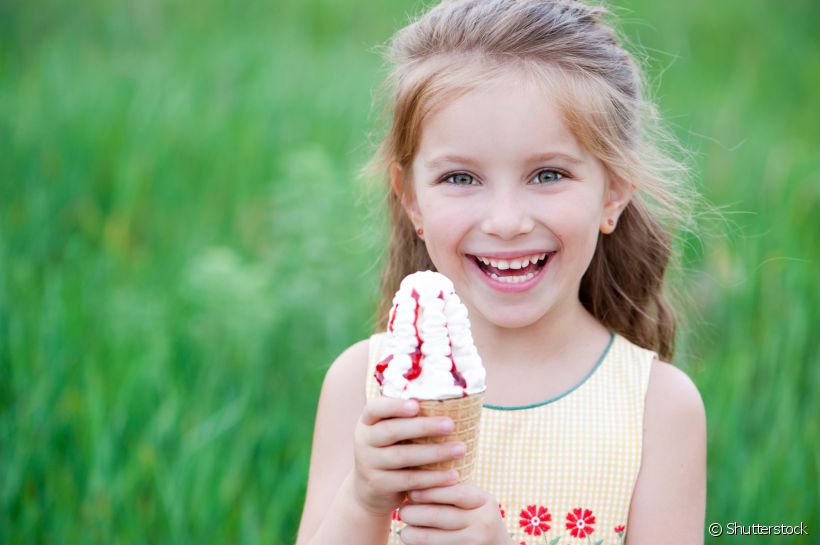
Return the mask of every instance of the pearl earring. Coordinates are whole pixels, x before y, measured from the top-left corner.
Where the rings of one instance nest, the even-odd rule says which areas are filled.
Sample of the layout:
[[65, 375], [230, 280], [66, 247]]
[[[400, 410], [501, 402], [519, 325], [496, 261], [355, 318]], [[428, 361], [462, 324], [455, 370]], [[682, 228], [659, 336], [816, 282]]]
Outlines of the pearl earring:
[[417, 235], [421, 237], [423, 234], [424, 233], [423, 228], [417, 228], [416, 231]]

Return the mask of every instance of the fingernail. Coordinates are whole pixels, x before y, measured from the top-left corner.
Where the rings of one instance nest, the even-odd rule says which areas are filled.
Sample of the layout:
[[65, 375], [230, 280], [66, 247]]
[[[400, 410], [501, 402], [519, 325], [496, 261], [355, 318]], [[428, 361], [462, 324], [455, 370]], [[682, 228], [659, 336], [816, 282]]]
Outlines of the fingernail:
[[441, 421], [440, 426], [441, 431], [446, 432], [450, 432], [453, 430], [454, 426], [452, 420], [448, 419]]
[[406, 411], [412, 413], [416, 411], [417, 405], [415, 401], [413, 400], [409, 400], [407, 401], [406, 401], [404, 406]]
[[451, 452], [454, 457], [459, 457], [463, 456], [466, 452], [466, 446], [463, 444], [457, 444], [452, 447]]
[[454, 470], [449, 472], [449, 481], [454, 483], [458, 481], [459, 477], [459, 475], [457, 471]]

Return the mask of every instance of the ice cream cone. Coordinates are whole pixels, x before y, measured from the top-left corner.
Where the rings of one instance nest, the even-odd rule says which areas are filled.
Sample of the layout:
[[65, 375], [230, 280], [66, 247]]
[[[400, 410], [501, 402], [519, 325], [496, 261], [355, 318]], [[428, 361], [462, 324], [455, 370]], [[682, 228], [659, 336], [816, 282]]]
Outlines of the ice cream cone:
[[408, 440], [404, 443], [437, 444], [458, 441], [466, 443], [466, 454], [458, 459], [418, 467], [430, 470], [458, 470], [460, 483], [471, 477], [477, 454], [483, 398], [486, 387], [486, 373], [472, 338], [467, 308], [456, 295], [453, 283], [442, 274], [432, 271], [419, 271], [406, 276], [395, 296], [387, 321], [386, 343], [380, 352], [374, 375], [379, 384], [381, 395], [402, 399], [418, 399], [420, 407], [419, 416], [449, 416], [455, 424], [454, 431], [449, 435]]
[[419, 400], [420, 411], [418, 416], [447, 416], [451, 418], [455, 425], [454, 431], [449, 435], [414, 439], [411, 443], [422, 444], [437, 444], [458, 441], [464, 442], [466, 446], [466, 453], [462, 458], [420, 466], [421, 469], [444, 470], [456, 469], [459, 474], [459, 482], [463, 482], [471, 478], [475, 462], [478, 444], [483, 399], [485, 395], [481, 392], [463, 397], [443, 400]]

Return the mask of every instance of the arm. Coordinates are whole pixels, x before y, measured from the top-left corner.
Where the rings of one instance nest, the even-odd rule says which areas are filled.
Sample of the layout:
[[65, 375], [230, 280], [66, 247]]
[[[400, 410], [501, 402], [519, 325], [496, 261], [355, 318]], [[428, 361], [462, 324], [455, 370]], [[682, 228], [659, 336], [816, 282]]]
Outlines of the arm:
[[319, 399], [314, 434], [306, 498], [296, 544], [307, 545], [311, 543], [364, 544], [383, 544], [386, 540], [390, 522], [389, 517], [376, 516], [360, 508], [357, 502], [353, 501], [352, 483], [353, 455], [354, 450], [353, 441], [355, 426], [366, 403], [364, 387], [367, 369], [368, 341], [364, 340], [353, 345], [340, 355], [327, 372]]
[[458, 476], [454, 471], [415, 469], [420, 465], [439, 462], [459, 457], [453, 452], [454, 443], [432, 444], [406, 444], [406, 440], [449, 434], [454, 426], [452, 420], [446, 417], [421, 417], [417, 403], [383, 397], [366, 400], [364, 389], [367, 367], [368, 343], [363, 341], [351, 347], [334, 362], [325, 378], [318, 406], [306, 499], [296, 545], [333, 544], [380, 545], [387, 541], [391, 511], [400, 504], [407, 490], [422, 489], [455, 483]]
[[696, 387], [684, 372], [667, 363], [655, 360], [652, 365], [645, 406], [643, 444], [641, 466], [633, 494], [628, 521], [627, 545], [646, 545], [658, 543], [673, 545], [703, 544], [706, 492], [706, 416], [702, 400]]

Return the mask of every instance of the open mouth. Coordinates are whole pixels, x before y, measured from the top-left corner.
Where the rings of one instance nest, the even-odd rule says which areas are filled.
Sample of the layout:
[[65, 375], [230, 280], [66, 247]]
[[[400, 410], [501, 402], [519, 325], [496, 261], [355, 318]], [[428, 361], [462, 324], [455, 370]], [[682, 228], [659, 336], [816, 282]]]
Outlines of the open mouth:
[[528, 281], [537, 275], [544, 267], [551, 257], [556, 252], [548, 252], [513, 260], [499, 260], [471, 255], [467, 256], [473, 259], [481, 271], [490, 278], [499, 282], [511, 284], [515, 284]]

